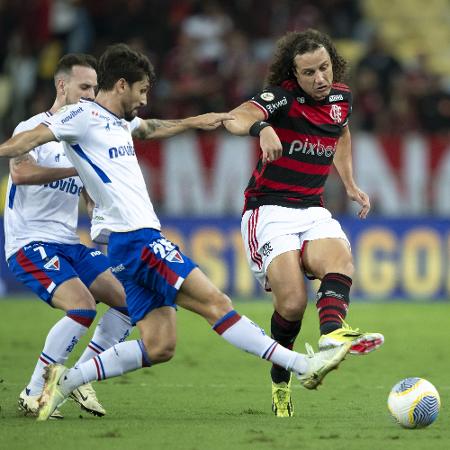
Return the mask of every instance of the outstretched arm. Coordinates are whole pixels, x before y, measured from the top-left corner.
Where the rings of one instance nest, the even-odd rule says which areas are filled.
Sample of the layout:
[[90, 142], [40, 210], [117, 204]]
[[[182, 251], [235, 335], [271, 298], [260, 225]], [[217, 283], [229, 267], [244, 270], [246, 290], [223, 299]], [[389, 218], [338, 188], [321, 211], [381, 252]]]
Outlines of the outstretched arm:
[[338, 142], [336, 151], [333, 162], [345, 187], [347, 194], [352, 200], [357, 202], [362, 207], [358, 214], [361, 219], [365, 219], [370, 211], [370, 203], [369, 196], [358, 187], [355, 182], [353, 176], [351, 141], [351, 135], [348, 126], [343, 129], [343, 133]]
[[12, 182], [16, 185], [39, 185], [48, 183], [73, 176], [77, 176], [77, 172], [74, 167], [68, 168], [54, 168], [41, 166], [37, 164], [33, 157], [29, 153], [10, 159], [10, 171]]
[[157, 139], [171, 137], [189, 129], [213, 130], [219, 127], [223, 122], [232, 120], [234, 117], [227, 113], [209, 113], [178, 120], [165, 120], [153, 119], [141, 120], [141, 125], [133, 131], [133, 137], [140, 139]]
[[[249, 135], [252, 126], [258, 122], [260, 122], [259, 128], [262, 126], [261, 122], [264, 122], [264, 114], [259, 108], [248, 102], [242, 104], [230, 112], [235, 118], [235, 120], [224, 122], [224, 127], [231, 133], [237, 135]], [[260, 145], [262, 152], [262, 162], [264, 163], [276, 160], [282, 156], [282, 143], [272, 127], [268, 126], [264, 123], [264, 128], [260, 129], [259, 133]], [[258, 127], [256, 131], [258, 133]]]
[[17, 134], [0, 145], [0, 157], [14, 158], [28, 152], [32, 149], [38, 146], [55, 140], [53, 133], [44, 125], [41, 124], [31, 130], [22, 132]]

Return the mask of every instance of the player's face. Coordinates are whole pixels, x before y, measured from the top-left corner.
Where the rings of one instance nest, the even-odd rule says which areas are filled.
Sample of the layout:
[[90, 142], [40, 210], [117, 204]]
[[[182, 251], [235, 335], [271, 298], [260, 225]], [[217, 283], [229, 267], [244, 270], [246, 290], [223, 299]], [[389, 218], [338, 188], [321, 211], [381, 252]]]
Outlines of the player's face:
[[328, 52], [323, 46], [315, 51], [303, 54], [296, 55], [294, 59], [294, 73], [300, 86], [304, 92], [316, 100], [323, 100], [330, 92], [333, 79], [333, 73], [331, 60]]
[[78, 102], [81, 97], [92, 99], [95, 99], [95, 89], [97, 85], [97, 75], [95, 70], [91, 67], [79, 66], [76, 65], [72, 67], [71, 75], [65, 80], [64, 89], [66, 104], [73, 104]]
[[147, 76], [145, 79], [136, 82], [129, 86], [126, 94], [124, 97], [123, 109], [124, 111], [124, 118], [128, 121], [133, 120], [137, 115], [139, 108], [147, 104], [147, 95], [149, 90], [150, 84]]

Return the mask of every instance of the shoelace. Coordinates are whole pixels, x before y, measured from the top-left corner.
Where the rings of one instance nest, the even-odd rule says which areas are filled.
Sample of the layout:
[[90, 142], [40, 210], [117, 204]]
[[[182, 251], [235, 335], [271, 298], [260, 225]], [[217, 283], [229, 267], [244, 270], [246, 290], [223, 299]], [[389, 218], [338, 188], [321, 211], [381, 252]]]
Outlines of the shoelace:
[[357, 334], [362, 334], [359, 328], [354, 329], [350, 327], [348, 323], [343, 320], [342, 321], [342, 328], [343, 330]]
[[315, 353], [312, 347], [309, 343], [305, 343], [305, 348], [308, 356], [312, 358], [313, 356], [314, 358]]

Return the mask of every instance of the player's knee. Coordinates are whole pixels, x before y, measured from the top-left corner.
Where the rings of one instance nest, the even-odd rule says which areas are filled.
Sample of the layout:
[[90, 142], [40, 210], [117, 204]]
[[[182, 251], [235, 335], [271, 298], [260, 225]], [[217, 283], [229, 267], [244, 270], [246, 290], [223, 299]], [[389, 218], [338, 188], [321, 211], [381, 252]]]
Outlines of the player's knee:
[[213, 321], [217, 321], [233, 309], [233, 306], [230, 298], [225, 294], [218, 289], [211, 297], [210, 302], [210, 307], [211, 317]]
[[175, 343], [165, 343], [162, 345], [154, 346], [151, 350], [150, 355], [150, 359], [155, 363], [161, 363], [166, 362], [173, 358], [175, 351]]
[[294, 321], [301, 320], [304, 314], [306, 307], [306, 301], [298, 294], [290, 296], [282, 301], [277, 301], [276, 305], [276, 309], [279, 314], [285, 319], [290, 321]]
[[70, 309], [89, 310], [97, 311], [96, 310], [96, 305], [95, 301], [93, 297], [88, 295], [78, 295], [73, 297], [73, 298], [70, 302]]

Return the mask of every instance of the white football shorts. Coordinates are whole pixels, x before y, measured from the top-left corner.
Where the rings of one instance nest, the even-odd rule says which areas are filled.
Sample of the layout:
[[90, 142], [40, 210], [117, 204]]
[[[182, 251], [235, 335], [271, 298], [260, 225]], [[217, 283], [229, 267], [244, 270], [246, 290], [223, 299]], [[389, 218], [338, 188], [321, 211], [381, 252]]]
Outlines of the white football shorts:
[[305, 242], [325, 238], [337, 238], [345, 240], [350, 245], [348, 239], [337, 220], [333, 219], [331, 213], [323, 207], [311, 207], [304, 209], [290, 208], [274, 205], [264, 205], [256, 209], [245, 211], [241, 221], [241, 231], [248, 261], [251, 269], [256, 278], [267, 291], [271, 290], [266, 276], [267, 270], [272, 260], [279, 255], [288, 251], [297, 250], [302, 251]]

